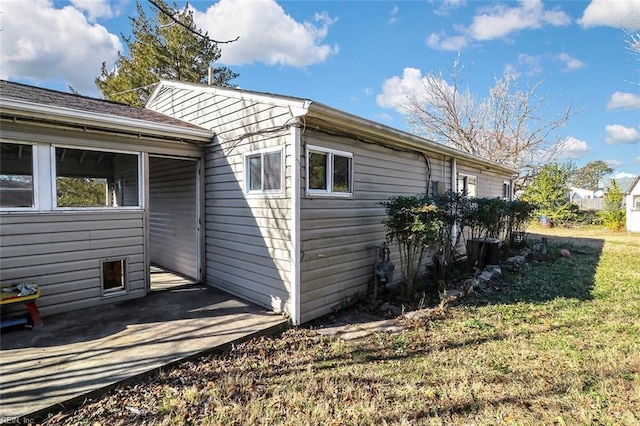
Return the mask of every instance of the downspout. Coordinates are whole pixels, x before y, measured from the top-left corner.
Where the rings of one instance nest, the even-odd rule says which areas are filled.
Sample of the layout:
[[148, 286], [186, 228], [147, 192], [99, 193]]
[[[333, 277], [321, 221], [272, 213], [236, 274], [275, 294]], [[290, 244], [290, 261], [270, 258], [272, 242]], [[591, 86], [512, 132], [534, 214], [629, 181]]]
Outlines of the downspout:
[[291, 239], [291, 252], [290, 257], [291, 261], [290, 292], [291, 310], [290, 314], [293, 325], [299, 325], [301, 320], [300, 309], [300, 290], [301, 269], [300, 265], [301, 257], [300, 234], [300, 225], [301, 191], [300, 187], [301, 181], [301, 164], [300, 160], [301, 146], [301, 133], [297, 124], [290, 127], [290, 138], [289, 145], [293, 151], [291, 156], [292, 160], [291, 171], [291, 217], [290, 221]]
[[[457, 184], [457, 162], [455, 157], [452, 157], [451, 162], [451, 183], [452, 181], [451, 188], [453, 193], [456, 193], [458, 191]], [[453, 223], [451, 231], [451, 247], [455, 249], [457, 230], [457, 223]]]

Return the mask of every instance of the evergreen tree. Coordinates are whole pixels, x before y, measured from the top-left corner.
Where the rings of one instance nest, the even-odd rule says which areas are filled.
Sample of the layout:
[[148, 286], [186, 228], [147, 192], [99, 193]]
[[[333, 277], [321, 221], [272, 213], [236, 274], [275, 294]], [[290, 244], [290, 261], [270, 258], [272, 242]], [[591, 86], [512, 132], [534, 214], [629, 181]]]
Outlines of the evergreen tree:
[[[153, 89], [152, 85], [163, 79], [200, 83], [206, 83], [210, 66], [222, 56], [217, 42], [199, 34], [193, 20], [193, 12], [186, 7], [170, 17], [166, 12], [171, 11], [163, 0], [156, 0], [158, 10], [153, 18], [148, 17], [139, 1], [136, 2], [138, 17], [131, 17], [132, 27], [132, 36], [121, 36], [128, 49], [127, 56], [119, 53], [115, 69], [109, 70], [103, 62], [100, 76], [95, 79], [96, 84], [106, 99], [141, 107]], [[213, 84], [220, 86], [234, 86], [228, 82], [239, 75], [224, 67], [213, 68]], [[177, 10], [175, 2], [172, 9]]]
[[555, 163], [550, 163], [543, 167], [526, 188], [525, 193], [525, 200], [536, 206], [536, 212], [538, 216], [545, 216], [557, 223], [561, 224], [575, 218], [576, 210], [572, 205], [570, 201], [570, 191], [568, 185], [569, 179], [573, 172], [573, 166], [569, 164], [562, 165]]
[[597, 161], [589, 162], [584, 166], [576, 170], [570, 180], [572, 184], [577, 187], [594, 191], [598, 189], [598, 184], [601, 179], [613, 172], [613, 169], [607, 165], [603, 160], [599, 160]]

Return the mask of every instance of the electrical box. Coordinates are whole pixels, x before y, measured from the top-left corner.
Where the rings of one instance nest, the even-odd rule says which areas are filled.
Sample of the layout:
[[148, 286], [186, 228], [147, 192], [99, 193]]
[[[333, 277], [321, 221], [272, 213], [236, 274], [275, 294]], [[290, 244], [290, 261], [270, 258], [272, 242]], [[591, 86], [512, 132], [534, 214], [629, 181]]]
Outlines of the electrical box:
[[440, 195], [445, 193], [446, 192], [445, 183], [440, 181], [432, 181], [431, 186], [431, 194], [434, 195]]

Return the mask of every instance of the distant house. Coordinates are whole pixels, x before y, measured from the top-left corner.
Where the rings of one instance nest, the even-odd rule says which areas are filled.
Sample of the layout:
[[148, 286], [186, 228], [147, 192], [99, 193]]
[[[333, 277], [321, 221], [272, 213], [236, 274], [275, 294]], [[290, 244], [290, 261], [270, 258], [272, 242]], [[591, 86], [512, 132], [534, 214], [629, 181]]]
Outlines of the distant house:
[[[393, 196], [458, 190], [469, 196], [511, 198], [514, 170], [306, 99], [194, 84], [160, 81], [143, 109], [7, 82], [0, 82], [0, 105], [2, 116], [0, 179], [14, 182], [20, 197], [8, 197], [11, 185], [0, 185], [0, 276], [3, 281], [38, 281], [43, 289], [39, 307], [44, 315], [146, 295], [149, 291], [151, 264], [156, 264], [288, 315], [298, 325], [332, 311], [366, 289], [374, 271], [374, 247], [384, 241], [384, 208], [379, 204]], [[90, 184], [94, 198], [82, 199], [73, 188]]]
[[595, 191], [585, 189], [572, 186], [570, 186], [570, 201], [580, 207], [581, 210], [601, 210], [604, 204], [601, 198], [596, 197]]
[[626, 229], [631, 232], [640, 232], [640, 176], [637, 176], [632, 182], [625, 193], [626, 221]]

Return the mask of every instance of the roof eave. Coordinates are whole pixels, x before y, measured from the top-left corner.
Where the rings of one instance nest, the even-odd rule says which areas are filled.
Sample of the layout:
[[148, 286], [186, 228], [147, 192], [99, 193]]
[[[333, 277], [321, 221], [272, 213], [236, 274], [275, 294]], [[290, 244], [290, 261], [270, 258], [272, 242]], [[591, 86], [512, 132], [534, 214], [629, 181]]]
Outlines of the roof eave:
[[102, 128], [114, 131], [122, 131], [128, 133], [138, 133], [156, 137], [182, 139], [188, 139], [193, 141], [208, 142], [212, 140], [214, 134], [210, 131], [205, 129], [186, 128], [165, 123], [160, 123], [111, 115], [41, 104], [25, 101], [0, 97], [0, 108], [3, 114], [15, 115], [19, 117], [36, 118], [47, 121]]
[[470, 162], [484, 167], [502, 171], [514, 176], [519, 172], [512, 168], [479, 158], [472, 155], [400, 130], [335, 109], [319, 103], [313, 102], [309, 108], [308, 117], [315, 118], [335, 125], [344, 129], [350, 129], [356, 134], [362, 134], [377, 139], [383, 140], [396, 146], [414, 150], [425, 153], [432, 153], [444, 154], [450, 157]]

